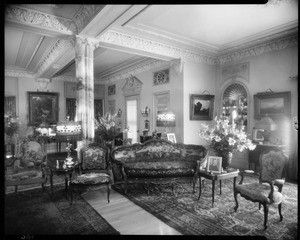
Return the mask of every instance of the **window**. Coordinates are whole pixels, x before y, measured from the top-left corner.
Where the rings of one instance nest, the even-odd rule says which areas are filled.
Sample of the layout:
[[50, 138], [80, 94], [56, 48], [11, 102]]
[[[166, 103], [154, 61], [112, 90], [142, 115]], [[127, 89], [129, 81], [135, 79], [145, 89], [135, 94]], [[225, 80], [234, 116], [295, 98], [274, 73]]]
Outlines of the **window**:
[[129, 127], [128, 138], [130, 138], [132, 139], [132, 143], [134, 143], [138, 142], [138, 122], [139, 124], [138, 117], [138, 97], [137, 95], [135, 96], [126, 97], [126, 127]]

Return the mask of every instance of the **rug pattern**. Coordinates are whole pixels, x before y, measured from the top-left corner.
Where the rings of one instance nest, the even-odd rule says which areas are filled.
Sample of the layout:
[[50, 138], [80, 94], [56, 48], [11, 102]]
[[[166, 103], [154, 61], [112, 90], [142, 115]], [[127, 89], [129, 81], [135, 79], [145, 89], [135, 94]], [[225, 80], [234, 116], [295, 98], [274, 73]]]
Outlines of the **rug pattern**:
[[[258, 211], [258, 203], [253, 203], [243, 198], [238, 195], [239, 207], [236, 213], [234, 210], [235, 202], [233, 194], [233, 181], [230, 179], [222, 181], [222, 195], [219, 195], [219, 184], [216, 183], [215, 192], [215, 200], [214, 207], [212, 207], [212, 190], [211, 181], [205, 179], [205, 185], [200, 200], [198, 201], [199, 186], [197, 182], [197, 192], [192, 195], [192, 183], [186, 180], [177, 180], [176, 186], [174, 191], [176, 195], [172, 195], [171, 188], [168, 183], [163, 183], [158, 181], [150, 185], [150, 193], [148, 197], [144, 186], [132, 184], [128, 186], [127, 198], [183, 234], [188, 235], [254, 236], [264, 236], [268, 239], [297, 239], [298, 223], [298, 189], [296, 184], [285, 183], [283, 190], [284, 200], [282, 206], [283, 221], [279, 223], [279, 217], [277, 205], [271, 205], [269, 209], [268, 222], [268, 229], [264, 232], [263, 227], [264, 216], [263, 207]], [[124, 193], [120, 185], [116, 185], [115, 190], [122, 194]], [[255, 179], [248, 178], [244, 181], [255, 181]]]
[[96, 234], [107, 235], [118, 235], [119, 233], [84, 200], [78, 194], [74, 194], [74, 202], [71, 206], [65, 196], [64, 187], [63, 185], [59, 187], [54, 187], [54, 193], [52, 197], [50, 189], [44, 193], [40, 188], [17, 193], [9, 194], [5, 195], [5, 206], [4, 223], [5, 235], [85, 235]]

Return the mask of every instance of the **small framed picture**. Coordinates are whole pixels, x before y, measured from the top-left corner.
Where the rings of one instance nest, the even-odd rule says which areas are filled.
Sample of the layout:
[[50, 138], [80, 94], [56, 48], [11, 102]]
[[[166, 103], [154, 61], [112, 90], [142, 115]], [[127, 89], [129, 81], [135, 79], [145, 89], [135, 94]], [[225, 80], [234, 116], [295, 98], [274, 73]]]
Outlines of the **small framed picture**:
[[222, 171], [222, 157], [213, 156], [209, 156], [208, 158], [207, 165], [207, 171], [210, 172], [217, 173], [221, 173]]
[[260, 142], [264, 141], [264, 139], [263, 135], [264, 129], [253, 129], [253, 131], [252, 138], [253, 142]]
[[168, 141], [171, 141], [172, 143], [176, 143], [176, 138], [174, 133], [167, 133], [167, 137]]

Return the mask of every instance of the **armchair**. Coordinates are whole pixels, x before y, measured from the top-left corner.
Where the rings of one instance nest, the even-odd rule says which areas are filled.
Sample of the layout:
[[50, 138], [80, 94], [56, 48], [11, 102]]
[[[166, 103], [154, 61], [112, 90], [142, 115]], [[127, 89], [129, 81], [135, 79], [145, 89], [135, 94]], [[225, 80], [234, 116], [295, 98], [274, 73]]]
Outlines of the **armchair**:
[[70, 204], [74, 203], [73, 202], [73, 190], [77, 189], [82, 190], [88, 189], [92, 187], [98, 187], [102, 185], [106, 185], [107, 189], [107, 197], [108, 203], [110, 202], [109, 197], [110, 196], [111, 182], [113, 178], [111, 167], [109, 159], [109, 149], [96, 143], [91, 143], [86, 147], [80, 148], [79, 165], [79, 174], [74, 176], [70, 181], [69, 186]]
[[280, 218], [281, 222], [283, 218], [281, 211], [283, 197], [281, 192], [285, 181], [282, 177], [283, 170], [286, 162], [287, 156], [280, 150], [269, 150], [269, 151], [261, 153], [259, 159], [261, 168], [259, 175], [259, 181], [257, 182], [243, 184], [244, 175], [248, 175], [250, 171], [240, 172], [241, 176], [241, 180], [234, 190], [234, 196], [236, 204], [234, 210], [237, 211], [239, 204], [238, 205], [237, 195], [239, 194], [246, 199], [255, 202], [259, 202], [259, 210], [262, 204], [264, 208], [264, 229], [267, 230], [267, 225], [269, 206], [272, 204], [277, 204]]
[[5, 189], [9, 186], [15, 186], [15, 192], [18, 192], [18, 185], [40, 184], [42, 185], [42, 189], [45, 190], [45, 185], [47, 181], [46, 160], [46, 156], [47, 154], [43, 138], [36, 136], [27, 136], [25, 137], [20, 137], [17, 142], [16, 158], [9, 166], [5, 166]]

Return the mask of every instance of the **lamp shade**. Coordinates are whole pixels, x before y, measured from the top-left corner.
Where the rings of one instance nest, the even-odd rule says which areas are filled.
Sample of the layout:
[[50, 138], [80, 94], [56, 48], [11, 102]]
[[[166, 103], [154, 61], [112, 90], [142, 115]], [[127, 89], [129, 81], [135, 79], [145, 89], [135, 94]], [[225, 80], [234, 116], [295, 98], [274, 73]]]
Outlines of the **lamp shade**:
[[56, 128], [56, 139], [59, 141], [80, 141], [82, 138], [82, 131], [81, 122], [79, 121], [61, 121], [63, 122], [58, 122]]
[[267, 117], [264, 117], [254, 126], [258, 129], [263, 129], [269, 131], [273, 131], [277, 129], [277, 125], [276, 124], [270, 117], [266, 116]]
[[170, 111], [166, 112], [160, 113], [157, 115], [157, 124], [158, 122], [157, 126], [159, 126], [159, 123], [162, 123], [164, 127], [174, 127], [175, 125], [175, 113], [174, 113]]

